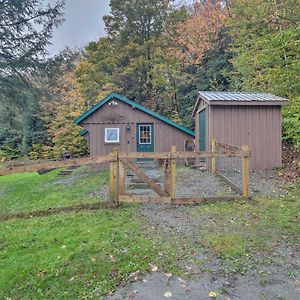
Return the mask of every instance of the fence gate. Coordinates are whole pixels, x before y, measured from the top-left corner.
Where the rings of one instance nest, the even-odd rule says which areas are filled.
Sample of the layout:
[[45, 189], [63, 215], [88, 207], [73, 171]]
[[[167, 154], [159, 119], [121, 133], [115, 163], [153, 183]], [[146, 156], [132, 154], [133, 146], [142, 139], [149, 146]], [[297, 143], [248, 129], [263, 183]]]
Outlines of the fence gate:
[[[116, 148], [111, 154], [112, 158], [110, 162], [110, 200], [116, 204], [128, 202], [151, 203], [170, 203], [183, 205], [188, 204], [199, 203], [209, 201], [219, 201], [239, 199], [247, 199], [249, 196], [249, 158], [250, 154], [247, 146], [242, 148], [230, 149], [224, 149], [220, 152], [217, 148], [218, 143], [213, 139], [212, 147], [212, 151], [192, 152], [176, 152], [176, 147], [172, 146], [170, 152], [156, 153], [119, 153]], [[198, 197], [176, 197], [176, 159], [187, 159], [190, 158], [211, 158], [211, 169], [212, 173], [218, 176], [235, 191], [240, 195], [237, 196], [224, 196]], [[242, 159], [243, 165], [242, 176], [243, 174], [243, 188], [238, 187], [225, 177], [217, 170], [218, 163], [216, 159], [222, 157], [234, 157]], [[142, 159], [140, 158], [157, 159], [162, 160], [164, 181], [162, 186], [149, 177], [132, 159]], [[156, 196], [126, 194], [125, 184], [126, 176], [126, 167], [134, 173], [151, 189], [158, 195]]]

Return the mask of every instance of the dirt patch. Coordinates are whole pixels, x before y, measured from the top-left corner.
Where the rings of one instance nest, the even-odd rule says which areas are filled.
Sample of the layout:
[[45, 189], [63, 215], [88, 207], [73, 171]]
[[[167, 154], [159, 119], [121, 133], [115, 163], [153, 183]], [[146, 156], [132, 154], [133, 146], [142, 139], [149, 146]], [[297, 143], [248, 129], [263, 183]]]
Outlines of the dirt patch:
[[82, 174], [70, 175], [66, 175], [66, 177], [62, 179], [56, 180], [50, 183], [53, 185], [70, 185], [74, 184], [75, 181], [81, 178], [86, 177], [89, 175], [86, 173], [80, 173]]
[[10, 214], [6, 214], [0, 215], [0, 221], [6, 221], [16, 219], [28, 219], [36, 217], [55, 215], [62, 213], [73, 212], [79, 211], [82, 210], [97, 210], [99, 209], [115, 207], [115, 203], [110, 202], [106, 202], [90, 203], [75, 205], [64, 207], [51, 208], [42, 210], [38, 210], [27, 212], [22, 212]]
[[286, 196], [287, 192], [284, 186], [284, 183], [280, 178], [278, 174], [278, 170], [265, 170], [263, 171], [259, 171], [251, 172], [250, 175], [250, 184], [251, 194], [253, 195], [255, 194], [260, 196], [276, 198]]
[[103, 186], [98, 190], [94, 192], [91, 193], [91, 196], [99, 198], [107, 198], [109, 194], [109, 189], [108, 185], [105, 185]]
[[152, 226], [157, 227], [157, 226], [165, 232], [169, 232], [181, 234], [183, 233], [194, 232], [191, 230], [196, 224], [192, 219], [188, 213], [188, 207], [184, 206], [175, 206], [171, 204], [159, 204], [161, 205], [153, 204], [143, 204], [141, 206], [140, 213], [139, 217], [141, 217], [148, 223]]

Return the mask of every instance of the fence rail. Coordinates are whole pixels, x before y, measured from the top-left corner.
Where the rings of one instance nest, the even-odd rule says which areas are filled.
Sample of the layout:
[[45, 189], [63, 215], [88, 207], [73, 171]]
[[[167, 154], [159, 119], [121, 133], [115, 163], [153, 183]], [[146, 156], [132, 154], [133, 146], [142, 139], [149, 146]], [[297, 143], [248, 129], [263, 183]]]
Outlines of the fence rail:
[[[45, 169], [52, 169], [85, 165], [106, 163], [117, 159], [114, 153], [110, 153], [110, 154], [98, 156], [78, 158], [76, 159], [71, 159], [60, 161], [42, 162], [34, 164], [23, 165], [19, 166], [8, 165], [6, 168], [0, 169], [0, 176], [15, 173], [20, 173], [37, 171]], [[246, 154], [241, 150], [226, 150], [222, 151], [216, 151], [186, 152], [151, 152], [153, 153], [145, 152], [118, 152], [118, 159], [137, 159], [141, 158], [164, 159], [173, 159], [196, 158], [205, 158], [228, 157], [242, 157]]]
[[[228, 156], [231, 162], [223, 163], [218, 163], [216, 158], [212, 158], [211, 163], [211, 169], [213, 174], [215, 174], [235, 191], [240, 194], [247, 197], [249, 196], [249, 168], [250, 150], [248, 145], [244, 145], [241, 147], [221, 142], [214, 139], [212, 141], [212, 151], [220, 152], [221, 151], [227, 151], [227, 150], [237, 152], [241, 151], [243, 153], [241, 162], [234, 159], [239, 156]], [[227, 174], [231, 172], [241, 175], [241, 182], [239, 183], [235, 181], [232, 177]], [[235, 166], [240, 164], [241, 163], [241, 167]], [[239, 169], [241, 169], [241, 174], [239, 173]]]
[[[170, 152], [151, 153], [147, 152], [119, 152], [116, 148], [112, 153], [105, 155], [91, 157], [87, 157], [60, 161], [47, 162], [20, 166], [9, 166], [0, 170], [0, 176], [15, 173], [32, 172], [47, 169], [52, 169], [85, 165], [110, 163], [109, 200], [117, 205], [120, 202], [160, 202], [165, 202], [179, 204], [185, 204], [198, 203], [209, 200], [208, 198], [176, 198], [176, 160], [192, 158], [198, 159], [205, 158], [211, 158], [211, 169], [213, 174], [217, 174], [218, 170], [217, 158], [229, 158], [236, 157], [242, 159], [242, 163], [243, 187], [241, 191], [242, 197], [244, 199], [249, 197], [249, 161], [250, 153], [248, 145], [241, 148], [230, 145], [226, 146], [226, 150], [217, 151], [217, 145], [226, 145], [223, 143], [219, 143], [215, 140], [212, 141], [212, 151], [192, 152], [176, 151], [175, 145], [171, 147]], [[125, 167], [129, 168], [152, 189], [158, 194], [158, 197], [151, 197], [145, 198], [132, 195], [125, 195]], [[148, 158], [164, 160], [164, 186], [162, 187], [150, 178], [135, 164], [130, 159]], [[238, 198], [232, 197], [224, 196], [223, 200]], [[211, 198], [218, 201], [223, 197]]]

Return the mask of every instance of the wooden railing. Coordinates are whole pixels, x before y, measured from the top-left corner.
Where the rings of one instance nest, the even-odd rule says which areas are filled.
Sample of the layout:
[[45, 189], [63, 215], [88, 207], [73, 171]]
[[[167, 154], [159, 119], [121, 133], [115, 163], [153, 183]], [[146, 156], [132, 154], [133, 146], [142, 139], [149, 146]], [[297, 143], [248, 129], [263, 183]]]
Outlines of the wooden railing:
[[229, 179], [218, 173], [218, 170], [216, 161], [216, 157], [213, 157], [211, 161], [211, 169], [213, 174], [217, 174], [228, 184], [235, 190], [240, 193], [245, 197], [249, 197], [249, 168], [250, 150], [248, 145], [244, 145], [241, 147], [217, 141], [216, 139], [212, 139], [212, 152], [217, 153], [219, 148], [225, 149], [229, 151], [237, 152], [241, 152], [242, 154], [242, 189], [239, 187]]
[[[191, 152], [180, 151], [176, 151], [176, 147], [172, 146], [170, 152], [155, 152], [151, 153], [147, 152], [119, 152], [116, 148], [112, 153], [105, 155], [72, 159], [68, 160], [39, 163], [29, 165], [15, 166], [8, 166], [0, 170], [0, 176], [15, 173], [31, 172], [41, 170], [95, 164], [109, 163], [110, 167], [109, 200], [117, 204], [121, 199], [121, 202], [127, 202], [133, 199], [130, 195], [125, 195], [125, 166], [134, 171], [146, 184], [158, 194], [162, 201], [185, 204], [184, 198], [176, 198], [176, 159], [199, 158], [212, 158], [212, 173], [217, 172], [216, 157], [240, 157], [243, 161], [243, 197], [249, 197], [249, 158], [250, 154], [248, 146], [245, 146], [241, 149], [232, 149], [217, 151], [215, 147], [216, 143], [214, 139], [212, 151]], [[145, 175], [141, 169], [129, 160], [140, 158], [157, 159], [164, 160], [164, 175], [165, 179], [163, 188]], [[196, 198], [191, 199], [186, 197], [186, 203], [196, 203]], [[200, 203], [207, 200], [204, 198], [198, 198]], [[222, 200], [221, 197], [215, 197], [216, 200]], [[209, 200], [213, 201], [211, 196]]]

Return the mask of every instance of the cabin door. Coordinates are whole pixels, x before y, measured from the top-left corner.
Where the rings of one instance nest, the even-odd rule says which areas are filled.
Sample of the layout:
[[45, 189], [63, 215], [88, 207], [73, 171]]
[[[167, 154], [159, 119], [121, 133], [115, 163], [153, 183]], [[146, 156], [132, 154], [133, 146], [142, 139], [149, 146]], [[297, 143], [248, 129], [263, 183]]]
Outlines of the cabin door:
[[154, 128], [153, 124], [149, 123], [140, 123], [138, 124], [137, 125], [137, 152], [154, 152]]
[[204, 108], [199, 114], [199, 151], [205, 151], [206, 149], [206, 141], [206, 112]]

